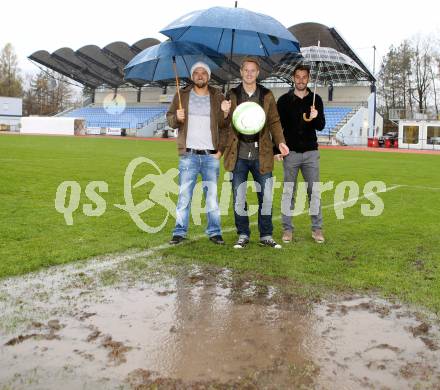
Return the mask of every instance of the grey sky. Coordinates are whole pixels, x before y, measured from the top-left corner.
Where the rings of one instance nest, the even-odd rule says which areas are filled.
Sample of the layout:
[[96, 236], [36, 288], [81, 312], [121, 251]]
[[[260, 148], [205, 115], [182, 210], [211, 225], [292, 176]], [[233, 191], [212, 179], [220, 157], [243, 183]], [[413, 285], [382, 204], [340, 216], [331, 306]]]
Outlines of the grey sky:
[[[118, 1], [112, 0], [102, 1], [82, 0], [70, 1], [38, 0], [32, 2], [20, 0], [7, 0], [1, 5], [0, 48], [10, 41], [15, 48], [20, 60], [20, 65], [24, 72], [32, 72], [36, 69], [25, 57], [42, 48], [51, 52], [61, 47], [67, 46], [75, 50], [87, 44], [95, 44], [101, 47], [113, 41], [124, 41], [130, 44], [147, 37], [154, 37], [162, 40], [166, 38], [157, 32], [173, 20], [188, 12], [213, 6], [234, 6], [234, 0], [139, 1], [131, 0]], [[276, 18], [287, 27], [304, 22], [316, 22], [335, 27], [371, 69], [373, 60], [373, 44], [377, 47], [376, 60], [376, 70], [379, 66], [381, 56], [385, 54], [390, 44], [399, 44], [403, 39], [411, 37], [418, 33], [433, 33], [440, 34], [440, 25], [438, 17], [440, 13], [440, 2], [431, 0], [420, 0], [406, 4], [402, 1], [373, 0], [360, 2], [346, 0], [338, 1], [326, 1], [318, 0], [301, 2], [297, 1], [265, 0], [239, 0], [238, 6], [254, 11], [264, 13]]]

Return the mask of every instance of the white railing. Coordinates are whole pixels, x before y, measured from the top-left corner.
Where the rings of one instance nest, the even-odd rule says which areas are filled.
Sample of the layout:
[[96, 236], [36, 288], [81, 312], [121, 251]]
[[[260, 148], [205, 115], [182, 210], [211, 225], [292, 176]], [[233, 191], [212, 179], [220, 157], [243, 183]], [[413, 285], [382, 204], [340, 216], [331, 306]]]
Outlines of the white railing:
[[416, 110], [418, 111], [407, 109], [389, 109], [389, 119], [393, 121], [404, 120], [440, 120], [440, 115], [433, 110], [428, 109], [428, 110], [422, 109], [424, 110]]

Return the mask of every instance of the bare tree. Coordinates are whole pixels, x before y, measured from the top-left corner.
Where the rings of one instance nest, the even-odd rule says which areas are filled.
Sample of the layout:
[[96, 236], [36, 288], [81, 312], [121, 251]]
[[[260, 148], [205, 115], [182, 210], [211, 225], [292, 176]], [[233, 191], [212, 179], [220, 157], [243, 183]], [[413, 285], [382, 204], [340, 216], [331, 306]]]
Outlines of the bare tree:
[[405, 40], [397, 47], [391, 46], [387, 54], [384, 56], [378, 78], [378, 94], [380, 99], [381, 109], [382, 113], [386, 115], [390, 109], [404, 109], [413, 112], [415, 107], [416, 111], [423, 112], [427, 111], [428, 107], [434, 107], [438, 117], [439, 113], [440, 56], [440, 46], [439, 41], [436, 36], [430, 35], [422, 36], [418, 35], [409, 40]]
[[409, 89], [411, 69], [411, 61], [413, 56], [413, 52], [408, 41], [405, 41], [398, 47], [391, 46], [387, 54], [383, 59], [378, 78], [378, 93], [383, 106], [382, 110], [384, 114], [388, 113], [391, 108], [407, 108], [408, 102], [411, 106], [411, 100], [409, 96]]
[[440, 80], [440, 38], [431, 35], [430, 40], [433, 46], [432, 57], [432, 62], [430, 70], [431, 82], [431, 88], [434, 106], [436, 115], [440, 120], [439, 112], [439, 108], [438, 95]]
[[13, 47], [10, 43], [7, 43], [4, 48], [0, 52], [0, 96], [17, 97], [22, 96], [23, 91], [22, 80], [20, 74], [20, 70], [18, 66], [18, 60]]
[[410, 93], [410, 87], [411, 65], [411, 61], [414, 55], [414, 51], [412, 49], [408, 40], [405, 40], [399, 47], [398, 53], [400, 57], [399, 65], [400, 79], [400, 88], [402, 93], [403, 101], [403, 106], [406, 110], [409, 106], [412, 110], [412, 103]]
[[440, 78], [440, 57], [437, 55], [433, 62], [433, 66], [431, 66], [430, 70], [432, 86], [432, 89], [434, 101], [434, 106], [437, 117], [439, 116], [438, 98], [437, 95], [437, 82]]
[[30, 80], [30, 85], [24, 96], [24, 111], [26, 115], [53, 115], [69, 108], [72, 104], [73, 92], [72, 88], [67, 82], [66, 77], [57, 75], [54, 71], [42, 71]]
[[412, 42], [414, 53], [412, 64], [412, 75], [414, 80], [415, 86], [413, 95], [412, 95], [418, 104], [419, 111], [422, 112], [427, 109], [428, 95], [431, 85], [432, 50], [431, 44], [427, 38], [423, 39], [419, 36], [414, 38]]

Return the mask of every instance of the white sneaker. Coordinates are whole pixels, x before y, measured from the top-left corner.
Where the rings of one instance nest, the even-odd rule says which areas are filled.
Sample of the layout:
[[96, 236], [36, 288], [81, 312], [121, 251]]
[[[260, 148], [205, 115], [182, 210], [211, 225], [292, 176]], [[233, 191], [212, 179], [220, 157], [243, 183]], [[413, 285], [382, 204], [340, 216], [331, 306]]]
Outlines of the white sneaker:
[[239, 237], [235, 245], [234, 246], [235, 249], [242, 249], [246, 247], [249, 242], [249, 238], [248, 237], [243, 235]]
[[259, 246], [264, 246], [271, 247], [277, 249], [281, 249], [282, 247], [281, 245], [276, 243], [273, 239], [274, 238], [269, 238], [265, 239], [261, 239], [259, 244], [261, 245]]

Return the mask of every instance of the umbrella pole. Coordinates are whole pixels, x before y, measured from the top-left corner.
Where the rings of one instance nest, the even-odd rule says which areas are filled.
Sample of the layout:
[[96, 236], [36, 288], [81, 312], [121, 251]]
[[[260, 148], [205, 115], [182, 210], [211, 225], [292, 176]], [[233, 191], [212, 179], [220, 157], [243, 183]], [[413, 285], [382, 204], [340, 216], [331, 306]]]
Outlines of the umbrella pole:
[[[231, 78], [232, 76], [232, 62], [234, 43], [235, 33], [235, 29], [232, 29], [231, 49], [230, 53], [229, 61], [229, 76], [227, 84], [227, 95], [225, 96], [229, 97], [230, 85]], [[233, 8], [237, 8], [238, 6], [238, 1], [235, 1], [235, 7]]]
[[[313, 96], [312, 108], [316, 107], [315, 106], [316, 91], [317, 85], [317, 79], [319, 75], [319, 71], [318, 70], [317, 75], [315, 82]], [[312, 118], [310, 118], [310, 113], [308, 118], [307, 116], [307, 113], [303, 113], [303, 117], [304, 121], [308, 122], [312, 121]]]
[[[317, 79], [315, 82], [313, 97], [313, 100], [312, 107], [315, 107], [316, 90], [317, 88]], [[319, 75], [319, 70], [317, 73], [317, 78]]]
[[[235, 33], [235, 29], [232, 29], [231, 49], [230, 51], [229, 62], [229, 75], [227, 85], [227, 95], [225, 96], [229, 97], [230, 85], [232, 74], [232, 62], [233, 52]], [[236, 8], [237, 6], [237, 1], [236, 3]], [[227, 100], [229, 100], [228, 98]]]
[[[315, 79], [313, 97], [312, 108], [315, 108], [315, 103], [317, 84], [320, 71], [320, 64], [319, 62], [317, 74]], [[304, 121], [308, 122], [312, 121], [309, 114], [309, 116], [308, 118], [306, 113], [303, 113], [303, 117]], [[320, 46], [320, 41], [318, 41], [318, 49]]]
[[179, 106], [179, 110], [183, 109], [182, 108], [181, 98], [180, 94], [179, 83], [179, 79], [178, 77], [176, 64], [175, 57], [173, 57], [173, 67], [175, 75], [176, 83], [176, 89], [178, 97]]

